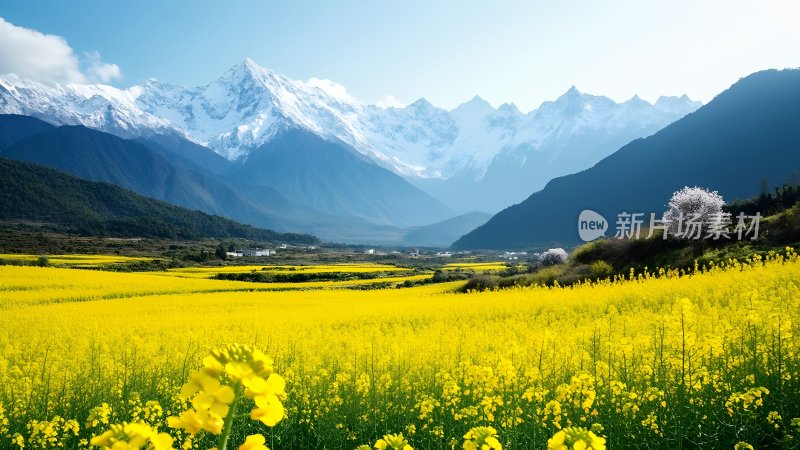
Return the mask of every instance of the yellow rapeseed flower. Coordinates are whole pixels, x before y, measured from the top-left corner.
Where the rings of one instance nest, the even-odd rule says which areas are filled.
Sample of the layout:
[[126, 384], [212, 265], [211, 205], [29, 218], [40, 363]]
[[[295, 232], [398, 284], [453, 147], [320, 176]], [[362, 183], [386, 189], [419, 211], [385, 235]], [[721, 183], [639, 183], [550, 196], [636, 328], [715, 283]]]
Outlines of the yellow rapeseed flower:
[[465, 441], [463, 444], [463, 450], [502, 450], [502, 446], [498, 439], [498, 437], [496, 429], [492, 427], [474, 427], [467, 432], [464, 436]]
[[414, 450], [412, 448], [404, 437], [402, 433], [398, 434], [388, 434], [384, 435], [382, 439], [380, 439], [375, 443], [374, 448], [380, 450]]
[[606, 450], [606, 439], [597, 436], [592, 432], [583, 427], [567, 427], [557, 432], [552, 438], [548, 440], [548, 450]]
[[140, 423], [124, 423], [111, 425], [110, 429], [101, 435], [92, 438], [90, 444], [96, 447], [100, 447], [105, 450], [174, 450], [172, 446], [173, 439], [168, 433], [159, 433], [147, 424], [139, 422]]
[[256, 434], [247, 436], [244, 443], [240, 447], [239, 445], [239, 450], [270, 450], [265, 444], [266, 441], [264, 436], [260, 434]]
[[250, 413], [251, 418], [272, 427], [283, 419], [285, 412], [282, 402], [285, 398], [285, 380], [273, 372], [273, 361], [259, 350], [248, 345], [232, 344], [213, 350], [211, 356], [206, 357], [200, 370], [191, 375], [190, 380], [181, 388], [181, 399], [186, 400], [190, 399], [193, 409], [183, 412], [177, 417], [168, 417], [168, 423], [170, 427], [183, 429], [192, 434], [203, 430], [216, 435], [222, 433], [231, 406], [236, 400], [237, 395], [243, 395], [254, 400], [256, 406]]
[[[800, 340], [800, 260], [787, 250], [786, 256], [768, 255], [696, 272], [671, 269], [630, 280], [626, 277], [565, 287], [533, 286], [470, 294], [453, 293], [463, 282], [367, 291], [337, 289], [278, 291], [287, 285], [204, 279], [223, 267], [197, 273], [198, 278], [179, 278], [173, 273], [128, 273], [0, 265], [0, 417], [0, 448], [87, 448], [89, 439], [120, 419], [155, 425], [168, 416], [178, 448], [189, 450], [222, 445], [226, 435], [241, 445], [248, 416], [269, 425], [285, 425], [275, 436], [303, 436], [281, 442], [286, 446], [350, 448], [387, 422], [429, 449], [462, 448], [464, 431], [478, 424], [495, 426], [503, 436], [520, 443], [556, 433], [550, 444], [566, 447], [569, 428], [601, 421], [620, 441], [653, 448], [680, 438], [672, 419], [685, 408], [697, 410], [704, 429], [682, 427], [683, 439], [702, 441], [701, 431], [710, 430], [723, 442], [752, 441], [777, 442], [800, 433], [800, 419], [791, 411], [777, 408], [794, 380], [800, 379]], [[224, 346], [202, 360], [204, 342], [250, 342], [254, 345]], [[270, 350], [287, 381], [273, 372], [273, 361], [255, 349], [256, 343]], [[776, 361], [775, 377], [757, 376], [762, 361]], [[568, 449], [601, 447], [595, 440], [578, 439]], [[287, 387], [292, 389], [293, 399], [284, 405]], [[601, 440], [605, 432], [592, 426], [591, 430]]]
[[283, 419], [285, 414], [283, 405], [277, 395], [269, 393], [271, 394], [258, 395], [254, 399], [256, 406], [251, 412], [250, 415], [252, 419], [260, 421], [266, 425], [272, 427], [274, 426]]

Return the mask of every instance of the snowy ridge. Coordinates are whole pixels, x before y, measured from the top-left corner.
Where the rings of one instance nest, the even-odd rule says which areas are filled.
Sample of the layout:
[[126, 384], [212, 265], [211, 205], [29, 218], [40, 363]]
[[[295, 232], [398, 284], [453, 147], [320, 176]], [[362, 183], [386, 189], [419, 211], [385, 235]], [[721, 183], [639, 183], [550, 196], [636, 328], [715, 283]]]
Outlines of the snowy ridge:
[[190, 88], [154, 81], [124, 89], [103, 85], [46, 85], [10, 75], [0, 76], [0, 112], [31, 115], [56, 124], [80, 124], [126, 137], [176, 133], [208, 147], [231, 160], [246, 157], [250, 151], [268, 142], [281, 130], [300, 126], [328, 139], [341, 140], [378, 163], [402, 175], [446, 179], [466, 172], [480, 178], [495, 158], [522, 147], [537, 149], [574, 135], [600, 132], [614, 134], [620, 130], [662, 127], [697, 109], [701, 104], [686, 97], [661, 97], [654, 105], [635, 97], [623, 103], [617, 103], [605, 97], [582, 94], [574, 86], [555, 101], [545, 102], [536, 110], [523, 114], [513, 103], [494, 108], [478, 96], [451, 111], [436, 107], [423, 98], [403, 108], [384, 108], [360, 104], [321, 80], [297, 81], [258, 65], [247, 58], [207, 85]]

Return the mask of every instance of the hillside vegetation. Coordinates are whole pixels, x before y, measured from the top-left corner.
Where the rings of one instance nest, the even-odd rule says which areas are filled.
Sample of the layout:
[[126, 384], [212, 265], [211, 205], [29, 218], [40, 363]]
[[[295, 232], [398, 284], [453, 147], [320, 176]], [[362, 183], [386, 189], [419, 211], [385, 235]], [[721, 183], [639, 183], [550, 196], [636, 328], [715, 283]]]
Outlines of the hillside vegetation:
[[29, 163], [0, 158], [0, 216], [0, 220], [8, 222], [32, 222], [54, 224], [67, 230], [93, 236], [152, 237], [175, 239], [195, 239], [204, 237], [233, 238], [304, 244], [317, 243], [317, 239], [313, 236], [300, 234], [285, 234], [241, 224], [224, 218], [186, 209], [140, 195], [107, 183], [86, 181], [57, 170]]
[[723, 208], [734, 217], [741, 212], [750, 215], [759, 213], [765, 216], [760, 221], [758, 239], [704, 239], [698, 240], [662, 239], [661, 231], [656, 230], [651, 238], [647, 239], [648, 231], [644, 229], [639, 238], [622, 239], [604, 238], [581, 245], [574, 249], [566, 263], [544, 266], [538, 261], [510, 268], [496, 275], [478, 275], [465, 286], [465, 290], [480, 290], [537, 284], [548, 285], [558, 284], [567, 285], [587, 280], [595, 280], [617, 276], [628, 276], [632, 273], [673, 269], [689, 271], [731, 260], [742, 261], [755, 255], [765, 256], [771, 252], [781, 252], [788, 246], [796, 248], [800, 246], [800, 186], [785, 185], [771, 193], [763, 193], [757, 197], [735, 202]]

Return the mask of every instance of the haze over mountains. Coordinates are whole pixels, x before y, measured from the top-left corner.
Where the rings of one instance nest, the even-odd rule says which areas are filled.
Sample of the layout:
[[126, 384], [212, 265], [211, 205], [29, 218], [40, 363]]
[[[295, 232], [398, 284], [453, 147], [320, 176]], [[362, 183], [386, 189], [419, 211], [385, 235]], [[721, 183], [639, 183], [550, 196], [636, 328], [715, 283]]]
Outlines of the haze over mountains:
[[[399, 223], [413, 223], [411, 214], [408, 222], [398, 218], [402, 200], [411, 201], [429, 216], [417, 219], [422, 223], [451, 216], [448, 209], [386, 169], [361, 160], [358, 154], [351, 154], [349, 166], [338, 161], [339, 170], [310, 173], [306, 169], [326, 166], [312, 154], [316, 149], [308, 142], [326, 145], [324, 157], [333, 156], [346, 161], [341, 153], [348, 151], [313, 135], [294, 155], [306, 154], [306, 158], [293, 164], [288, 156], [284, 168], [273, 176], [251, 173], [256, 170], [270, 171], [273, 163], [254, 169], [252, 163], [239, 166], [226, 177], [205, 170], [171, 147], [167, 149], [149, 140], [134, 141], [82, 126], [54, 126], [33, 117], [14, 115], [0, 115], [0, 156], [34, 162], [63, 170], [88, 180], [109, 182], [146, 196], [189, 208], [229, 217], [242, 222], [281, 231], [304, 230], [348, 240], [358, 238], [380, 241], [391, 231], [398, 236], [404, 229], [386, 224], [395, 219]], [[290, 190], [292, 183], [285, 183], [287, 195], [299, 192], [298, 196], [303, 198], [303, 192], [315, 193], [327, 205], [338, 206], [340, 216], [307, 206], [296, 198], [290, 200], [269, 186], [290, 179], [297, 181], [296, 191]], [[385, 206], [380, 200], [381, 187], [394, 188], [394, 201]], [[271, 146], [283, 141], [289, 142], [308, 133], [288, 130], [283, 137], [279, 137]], [[260, 161], [269, 148], [254, 152], [252, 161]], [[346, 182], [330, 181], [326, 176], [345, 177]], [[193, 149], [213, 153], [208, 148]], [[360, 214], [374, 220], [361, 219]], [[342, 193], [340, 201], [334, 202]]]
[[[573, 87], [560, 97], [526, 114], [510, 103], [494, 108], [478, 96], [449, 112], [421, 99], [403, 108], [383, 108], [361, 104], [326, 83], [296, 81], [260, 66], [248, 59], [228, 70], [216, 80], [204, 86], [188, 88], [155, 81], [124, 89], [101, 85], [46, 85], [10, 75], [0, 77], [0, 112], [35, 116], [57, 125], [82, 125], [126, 138], [147, 139], [210, 171], [225, 172], [227, 166], [196, 147], [207, 147], [232, 162], [246, 161], [251, 154], [288, 130], [304, 130], [346, 148], [399, 175], [446, 205], [452, 215], [478, 210], [494, 212], [523, 199], [552, 178], [587, 168], [634, 138], [646, 136], [701, 106], [687, 97], [662, 97], [653, 105], [636, 97], [619, 104], [605, 97], [583, 94]], [[429, 224], [446, 217], [424, 217]], [[374, 218], [355, 215], [373, 223]]]

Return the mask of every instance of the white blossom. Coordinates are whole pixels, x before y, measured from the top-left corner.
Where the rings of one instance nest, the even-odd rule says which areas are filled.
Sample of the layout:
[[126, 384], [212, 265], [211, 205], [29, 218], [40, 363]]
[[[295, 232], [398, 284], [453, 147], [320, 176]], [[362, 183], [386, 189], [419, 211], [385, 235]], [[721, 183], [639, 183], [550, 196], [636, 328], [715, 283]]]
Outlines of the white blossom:
[[554, 248], [548, 250], [541, 254], [540, 261], [542, 266], [550, 266], [566, 262], [568, 257], [568, 253], [562, 248]]
[[704, 188], [687, 186], [673, 194], [668, 205], [668, 209], [664, 215], [664, 221], [669, 224], [669, 231], [672, 236], [680, 238], [694, 238], [703, 232], [696, 226], [692, 229], [692, 224], [713, 225], [713, 221], [718, 220], [722, 215], [722, 208], [725, 203], [721, 195], [716, 191], [710, 191]]

